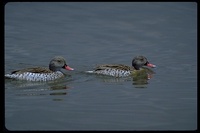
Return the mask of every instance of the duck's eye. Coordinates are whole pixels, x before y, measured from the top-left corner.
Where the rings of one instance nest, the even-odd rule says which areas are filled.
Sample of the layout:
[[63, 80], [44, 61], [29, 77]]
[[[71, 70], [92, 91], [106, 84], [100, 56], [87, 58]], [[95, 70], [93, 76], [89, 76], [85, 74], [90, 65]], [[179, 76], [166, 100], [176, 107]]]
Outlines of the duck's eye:
[[58, 63], [61, 63], [61, 60], [58, 60]]
[[149, 64], [148, 60], [144, 65], [145, 65]]

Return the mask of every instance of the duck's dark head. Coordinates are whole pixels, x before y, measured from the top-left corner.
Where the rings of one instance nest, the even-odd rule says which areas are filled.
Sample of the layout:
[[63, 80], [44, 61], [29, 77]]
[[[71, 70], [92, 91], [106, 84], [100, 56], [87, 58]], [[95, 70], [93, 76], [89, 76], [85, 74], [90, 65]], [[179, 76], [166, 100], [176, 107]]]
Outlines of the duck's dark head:
[[132, 61], [132, 66], [137, 70], [138, 70], [142, 67], [145, 66], [152, 67], [153, 68], [157, 66], [155, 65], [154, 65], [148, 62], [147, 58], [143, 56], [138, 56], [134, 57], [134, 59]]
[[49, 65], [49, 69], [53, 71], [61, 71], [61, 69], [71, 70], [75, 70], [73, 68], [69, 67], [66, 63], [65, 59], [61, 56], [56, 56], [50, 61]]

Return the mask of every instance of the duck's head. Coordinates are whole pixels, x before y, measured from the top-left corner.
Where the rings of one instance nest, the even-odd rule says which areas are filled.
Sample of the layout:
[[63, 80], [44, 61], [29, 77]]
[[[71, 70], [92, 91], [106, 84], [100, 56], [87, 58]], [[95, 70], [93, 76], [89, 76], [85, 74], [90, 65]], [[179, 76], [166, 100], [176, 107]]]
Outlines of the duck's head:
[[50, 61], [49, 66], [49, 68], [50, 70], [55, 72], [56, 71], [61, 71], [61, 69], [71, 70], [75, 70], [73, 68], [69, 67], [66, 63], [65, 59], [61, 56], [56, 56]]
[[134, 59], [132, 61], [132, 66], [137, 70], [138, 70], [142, 67], [145, 66], [152, 67], [153, 68], [157, 66], [155, 65], [154, 65], [148, 62], [147, 58], [143, 56], [138, 56], [134, 57]]

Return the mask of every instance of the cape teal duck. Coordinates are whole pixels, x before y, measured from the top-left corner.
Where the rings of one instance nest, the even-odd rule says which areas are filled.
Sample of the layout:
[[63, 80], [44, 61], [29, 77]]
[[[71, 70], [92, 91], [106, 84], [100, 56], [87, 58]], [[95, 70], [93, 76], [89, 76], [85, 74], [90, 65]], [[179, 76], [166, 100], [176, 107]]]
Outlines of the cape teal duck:
[[91, 73], [98, 74], [107, 75], [117, 77], [124, 77], [132, 75], [133, 76], [137, 76], [150, 73], [155, 73], [150, 69], [147, 68], [149, 67], [154, 68], [157, 66], [148, 62], [147, 58], [143, 56], [137, 56], [133, 58], [132, 63], [132, 67], [121, 64], [105, 64], [97, 66], [94, 70], [90, 71], [86, 71], [87, 73]]
[[64, 72], [63, 74], [62, 69], [70, 70], [74, 70], [73, 68], [69, 67], [66, 63], [65, 59], [63, 57], [59, 56], [55, 56], [50, 62], [49, 65], [49, 69], [47, 68], [41, 67], [27, 68], [19, 70], [14, 71], [10, 74], [6, 74], [5, 77], [7, 78], [23, 80], [34, 81], [49, 81], [54, 80], [59, 78], [64, 77]]

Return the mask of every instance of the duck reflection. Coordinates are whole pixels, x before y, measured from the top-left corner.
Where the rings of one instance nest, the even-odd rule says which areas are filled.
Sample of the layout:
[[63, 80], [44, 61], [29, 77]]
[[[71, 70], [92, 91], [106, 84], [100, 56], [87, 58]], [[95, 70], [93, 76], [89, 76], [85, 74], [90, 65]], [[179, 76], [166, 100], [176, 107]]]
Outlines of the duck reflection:
[[155, 72], [148, 68], [143, 68], [143, 70], [137, 73], [138, 72], [133, 73], [132, 78], [133, 83], [132, 83], [135, 87], [136, 88], [147, 88], [148, 83], [148, 79], [149, 81], [152, 77], [153, 79], [153, 74], [155, 74]]
[[65, 95], [69, 94], [67, 93], [67, 89], [71, 88], [70, 87], [65, 85], [52, 85], [54, 86], [50, 86], [50, 90], [54, 92], [49, 93], [49, 95], [53, 96], [57, 96], [59, 97], [55, 97], [51, 100], [56, 101], [63, 101], [63, 98], [59, 96]]
[[133, 81], [132, 86], [133, 84], [135, 88], [147, 88], [148, 80], [147, 78], [140, 78], [142, 79], [135, 78], [137, 79], [133, 78]]
[[131, 76], [127, 77], [120, 78], [118, 77], [114, 77], [102, 75], [96, 75], [101, 81], [109, 83], [113, 83], [116, 82], [116, 83], [128, 81], [132, 81], [132, 85], [136, 88], [147, 88], [148, 84], [148, 82], [152, 77], [153, 79], [153, 75], [156, 73], [150, 69], [146, 68], [148, 69], [144, 69], [141, 71], [137, 71], [133, 73], [132, 74]]
[[5, 89], [10, 89], [10, 88], [14, 89], [18, 89], [18, 92], [20, 92], [15, 95], [20, 96], [38, 96], [49, 95], [53, 97], [52, 101], [62, 101], [63, 99], [62, 95], [63, 96], [68, 94], [67, 90], [72, 87], [70, 87], [67, 85], [65, 80], [61, 80], [53, 81], [47, 83], [43, 82], [34, 82], [28, 81], [12, 80], [8, 80], [10, 81], [6, 81]]

